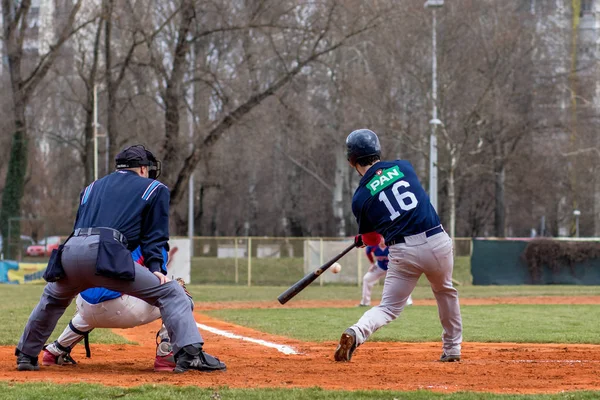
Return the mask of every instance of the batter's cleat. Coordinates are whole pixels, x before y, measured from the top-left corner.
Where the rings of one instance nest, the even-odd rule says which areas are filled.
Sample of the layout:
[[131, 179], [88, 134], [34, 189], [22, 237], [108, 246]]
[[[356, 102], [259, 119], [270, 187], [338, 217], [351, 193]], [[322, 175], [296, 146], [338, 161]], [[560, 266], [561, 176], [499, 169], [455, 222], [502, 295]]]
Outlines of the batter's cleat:
[[39, 371], [38, 357], [31, 357], [22, 353], [19, 351], [17, 351], [17, 367], [18, 371]]
[[358, 307], [370, 307], [370, 305], [361, 303], [359, 303]]
[[156, 356], [154, 364], [154, 372], [171, 372], [175, 369], [176, 365], [173, 354], [172, 353], [166, 356]]
[[441, 356], [439, 361], [442, 362], [457, 362], [461, 360], [461, 356], [459, 355], [449, 355], [444, 352]]
[[406, 302], [406, 306], [410, 306], [413, 305], [413, 301], [411, 296], [409, 296]]
[[335, 361], [342, 362], [349, 362], [357, 346], [356, 334], [352, 329], [348, 328], [344, 332], [341, 336], [339, 344], [335, 352], [334, 357]]
[[191, 370], [196, 370], [205, 372], [222, 371], [226, 370], [226, 365], [217, 358], [210, 355], [204, 352], [201, 347], [199, 348], [192, 345], [186, 346], [177, 353], [176, 360], [176, 365], [173, 372], [178, 373], [182, 373]]

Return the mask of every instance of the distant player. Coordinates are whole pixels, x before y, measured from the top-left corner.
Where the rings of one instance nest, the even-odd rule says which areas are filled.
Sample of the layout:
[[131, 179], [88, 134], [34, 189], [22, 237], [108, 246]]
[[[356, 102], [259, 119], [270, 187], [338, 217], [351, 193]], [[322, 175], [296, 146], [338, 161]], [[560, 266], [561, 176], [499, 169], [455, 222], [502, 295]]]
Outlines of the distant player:
[[352, 201], [352, 209], [358, 223], [359, 234], [355, 239], [356, 245], [377, 245], [382, 235], [389, 249], [389, 267], [385, 280], [381, 303], [367, 311], [358, 322], [343, 332], [334, 356], [336, 361], [349, 361], [356, 348], [367, 340], [376, 330], [397, 318], [404, 308], [420, 276], [425, 274], [430, 284], [438, 305], [439, 316], [443, 329], [443, 351], [439, 361], [446, 362], [459, 361], [461, 357], [462, 323], [457, 291], [452, 285], [453, 257], [452, 241], [442, 227], [438, 216], [410, 163], [404, 160], [385, 162], [380, 161], [381, 149], [377, 135], [370, 130], [360, 129], [351, 133], [346, 139], [348, 161], [362, 177]]
[[[79, 294], [76, 299], [77, 312], [58, 339], [44, 348], [42, 362], [43, 366], [58, 365], [72, 365], [77, 364], [70, 354], [75, 345], [85, 338], [86, 344], [86, 352], [89, 358], [90, 353], [87, 341], [87, 336], [94, 328], [128, 329], [152, 322], [162, 317], [159, 308], [151, 305], [138, 298], [103, 288], [90, 288]], [[172, 371], [176, 366], [168, 333], [164, 324], [157, 334], [157, 351], [154, 366], [154, 371]], [[160, 271], [167, 276], [167, 267], [176, 248], [167, 253], [166, 249], [162, 249], [164, 262]], [[134, 261], [143, 266], [144, 262], [140, 246], [131, 253]], [[190, 301], [190, 305], [193, 310], [193, 302], [186, 289]]]
[[[370, 268], [363, 278], [363, 285], [362, 298], [359, 306], [365, 307], [371, 305], [371, 294], [373, 286], [378, 282], [380, 278], [385, 277], [388, 269], [388, 264], [389, 260], [388, 256], [389, 252], [389, 248], [385, 245], [385, 241], [382, 236], [380, 243], [375, 246], [366, 246], [366, 255], [371, 264]], [[412, 305], [413, 303], [412, 298], [410, 295], [405, 305]]]

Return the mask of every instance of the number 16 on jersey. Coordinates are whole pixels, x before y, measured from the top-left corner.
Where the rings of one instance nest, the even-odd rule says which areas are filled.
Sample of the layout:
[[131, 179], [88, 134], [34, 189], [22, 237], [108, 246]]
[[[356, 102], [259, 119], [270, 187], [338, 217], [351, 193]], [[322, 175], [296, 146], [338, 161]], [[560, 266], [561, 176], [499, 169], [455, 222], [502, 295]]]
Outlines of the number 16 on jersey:
[[[401, 210], [406, 211], [413, 209], [417, 206], [418, 202], [414, 194], [407, 190], [400, 192], [401, 188], [407, 188], [411, 186], [406, 180], [401, 180], [392, 185], [391, 191]], [[381, 191], [378, 197], [379, 201], [383, 202], [390, 213], [390, 220], [394, 220], [402, 214], [392, 205], [392, 203], [384, 191]]]

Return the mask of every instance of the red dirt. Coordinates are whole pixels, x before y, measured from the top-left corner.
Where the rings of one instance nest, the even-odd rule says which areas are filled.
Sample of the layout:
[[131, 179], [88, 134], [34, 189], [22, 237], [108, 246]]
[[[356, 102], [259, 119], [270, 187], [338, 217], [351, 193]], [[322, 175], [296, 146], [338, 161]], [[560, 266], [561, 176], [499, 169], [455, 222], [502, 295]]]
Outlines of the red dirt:
[[[346, 308], [359, 305], [357, 300], [333, 300], [329, 301], [317, 300], [292, 300], [284, 305], [279, 304], [276, 300], [271, 301], [227, 302], [196, 302], [196, 307], [200, 310], [239, 309], [262, 308], [260, 309], [275, 308]], [[533, 297], [501, 297], [479, 298], [460, 298], [461, 305], [483, 305], [506, 304], [600, 304], [600, 296], [535, 296]], [[435, 299], [416, 299], [413, 304], [423, 306], [431, 306], [436, 305]], [[373, 305], [379, 304], [375, 301]]]
[[[190, 372], [180, 375], [153, 372], [152, 367], [155, 349], [154, 334], [159, 327], [159, 322], [128, 330], [115, 331], [141, 345], [92, 345], [92, 359], [85, 359], [83, 346], [77, 346], [72, 355], [81, 362], [76, 366], [62, 367], [43, 367], [37, 372], [17, 372], [15, 366], [14, 347], [0, 347], [0, 380], [17, 381], [50, 381], [58, 383], [82, 382], [121, 386], [132, 386], [144, 384], [168, 384], [213, 387], [225, 386], [242, 388], [259, 387], [321, 387], [327, 389], [379, 389], [408, 390], [427, 389], [444, 392], [465, 391], [508, 393], [552, 393], [577, 390], [600, 390], [600, 346], [590, 345], [488, 343], [463, 343], [463, 362], [446, 364], [437, 362], [441, 349], [441, 343], [393, 343], [367, 342], [357, 350], [351, 363], [335, 363], [332, 358], [336, 342], [311, 343], [267, 334], [252, 329], [231, 324], [196, 313], [197, 322], [241, 335], [293, 346], [302, 355], [287, 355], [260, 345], [203, 332], [206, 342], [205, 351], [221, 358], [228, 366], [228, 371], [211, 373]], [[289, 306], [320, 307], [336, 307], [338, 303], [296, 301]], [[539, 304], [540, 298], [512, 298], [508, 304], [524, 303]], [[562, 298], [545, 298], [548, 304], [575, 304]], [[208, 309], [208, 303], [198, 303], [195, 310]], [[479, 301], [475, 304], [497, 304]], [[598, 301], [599, 297], [591, 297], [592, 301]], [[415, 304], [427, 304], [425, 300]]]

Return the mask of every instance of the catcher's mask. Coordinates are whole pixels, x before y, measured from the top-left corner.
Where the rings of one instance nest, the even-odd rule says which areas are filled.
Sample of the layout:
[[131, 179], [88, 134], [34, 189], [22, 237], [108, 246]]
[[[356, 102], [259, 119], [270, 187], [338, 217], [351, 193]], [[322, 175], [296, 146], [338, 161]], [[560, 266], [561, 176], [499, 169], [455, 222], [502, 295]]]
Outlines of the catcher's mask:
[[117, 170], [121, 169], [134, 168], [144, 166], [148, 167], [148, 176], [152, 179], [157, 179], [161, 173], [161, 162], [148, 150], [142, 145], [133, 145], [121, 151], [115, 158], [116, 168]]

